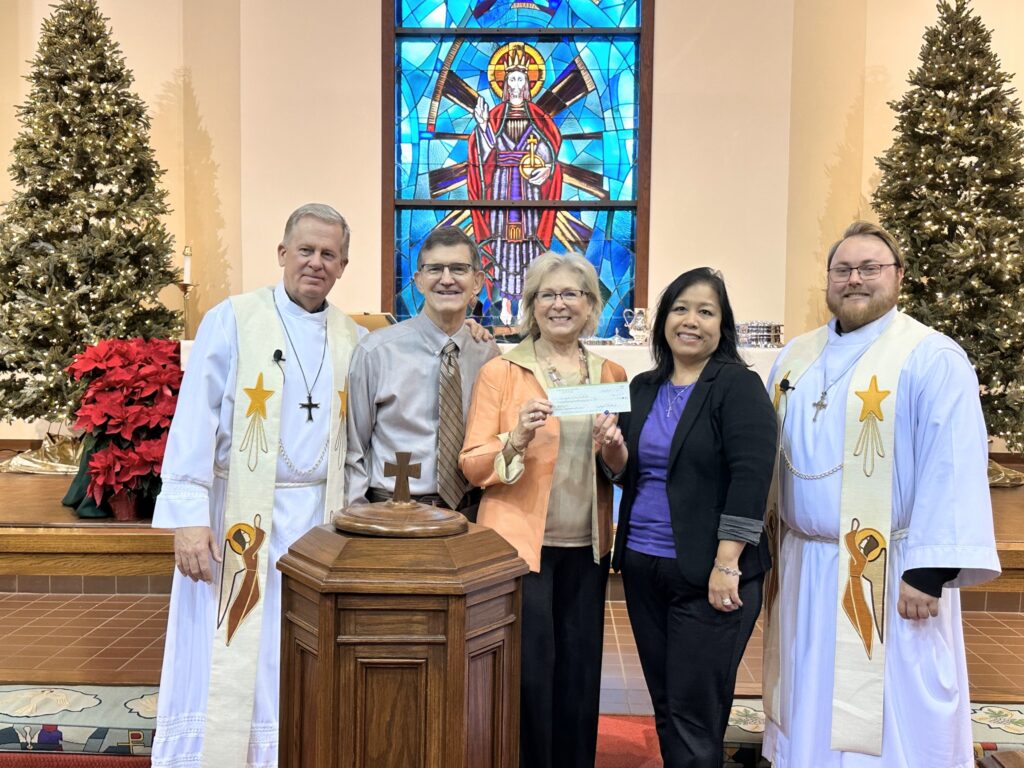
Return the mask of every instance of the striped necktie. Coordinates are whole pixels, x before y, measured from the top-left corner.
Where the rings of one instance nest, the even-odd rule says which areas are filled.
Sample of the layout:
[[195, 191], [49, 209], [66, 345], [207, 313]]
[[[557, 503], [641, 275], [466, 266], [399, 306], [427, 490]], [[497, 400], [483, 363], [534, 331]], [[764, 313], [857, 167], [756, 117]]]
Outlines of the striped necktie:
[[437, 483], [438, 493], [451, 509], [457, 509], [466, 490], [466, 481], [458, 467], [458, 459], [463, 443], [465, 430], [463, 413], [461, 376], [459, 364], [459, 350], [454, 341], [449, 340], [442, 351], [439, 381], [439, 422], [437, 468]]

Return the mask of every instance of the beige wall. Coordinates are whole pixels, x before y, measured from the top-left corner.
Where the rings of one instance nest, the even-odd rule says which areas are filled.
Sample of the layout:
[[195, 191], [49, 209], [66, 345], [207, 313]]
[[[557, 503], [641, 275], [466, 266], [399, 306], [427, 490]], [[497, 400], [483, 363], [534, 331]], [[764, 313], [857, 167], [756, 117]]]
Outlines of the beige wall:
[[718, 2], [699, 0], [668, 0], [657, 4], [652, 137], [651, 226], [648, 306], [653, 306], [661, 289], [684, 269], [707, 265], [723, 270], [738, 320], [782, 320], [785, 298], [786, 213], [790, 119], [793, 0]]
[[[241, 30], [239, 22], [241, 0], [183, 0], [182, 68], [173, 74], [180, 100], [179, 109], [183, 141], [185, 197], [184, 206], [185, 231], [176, 233], [180, 252], [187, 244], [193, 248], [192, 281], [198, 285], [190, 298], [198, 316], [229, 295], [243, 290], [241, 178], [242, 170], [240, 141], [241, 121]], [[190, 322], [193, 334], [198, 318]]]
[[[650, 306], [667, 282], [687, 267], [708, 264], [724, 270], [738, 319], [784, 320], [789, 337], [824, 320], [822, 253], [853, 216], [871, 216], [869, 200], [878, 176], [873, 160], [890, 144], [893, 119], [886, 102], [901, 95], [920, 48], [922, 30], [936, 18], [933, 0], [738, 0], [714, 4], [701, 0], [662, 0], [657, 5], [652, 132]], [[351, 311], [380, 309], [380, 5], [358, 0], [122, 0], [99, 0], [135, 75], [137, 92], [151, 105], [153, 143], [173, 210], [167, 221], [178, 251], [192, 245], [196, 306], [202, 312], [227, 295], [273, 281], [279, 273], [274, 254], [286, 213], [312, 199], [330, 203], [346, 214], [354, 231], [350, 266], [331, 299]], [[41, 19], [50, 12], [50, 0], [0, 1], [0, 153], [8, 153], [18, 129], [14, 106], [24, 100]], [[1008, 71], [1024, 73], [1024, 18], [1016, 2], [977, 0], [973, 4], [994, 34], [994, 45]], [[0, 425], [0, 438], [25, 435], [37, 430]], [[10, 179], [0, 172], [0, 202], [11, 195]], [[171, 306], [181, 306], [174, 289], [164, 295]]]
[[788, 338], [818, 325], [829, 316], [824, 303], [824, 267], [822, 255], [847, 224], [860, 213], [860, 182], [863, 135], [863, 114], [864, 0], [823, 3], [819, 0], [796, 0], [793, 40], [791, 123], [788, 151], [789, 180], [787, 206], [787, 239], [784, 262], [786, 294], [784, 320]]
[[303, 0], [301, 14], [295, 5], [272, 0], [246, 0], [242, 5], [242, 46], [241, 119], [243, 288], [250, 289], [280, 279], [275, 253], [287, 214], [304, 202], [318, 201], [332, 204], [346, 216], [353, 231], [349, 269], [334, 291], [331, 299], [349, 311], [379, 310], [381, 89], [380, 84], [380, 14], [368, 3], [332, 0]]

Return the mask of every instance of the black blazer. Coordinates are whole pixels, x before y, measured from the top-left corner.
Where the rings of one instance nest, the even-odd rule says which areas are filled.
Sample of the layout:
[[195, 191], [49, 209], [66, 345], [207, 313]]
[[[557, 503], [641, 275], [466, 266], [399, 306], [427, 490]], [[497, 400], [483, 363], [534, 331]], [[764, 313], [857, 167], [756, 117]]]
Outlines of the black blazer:
[[[685, 581], [700, 590], [706, 589], [718, 545], [718, 530], [723, 515], [762, 521], [777, 449], [777, 418], [763, 383], [756, 373], [739, 364], [711, 358], [705, 366], [690, 395], [672, 440], [666, 485], [677, 561]], [[620, 414], [620, 424], [630, 457], [621, 479], [623, 489], [612, 563], [616, 571], [621, 568], [639, 476], [638, 447], [640, 435], [662, 383], [651, 370], [635, 377], [631, 383], [631, 413]], [[758, 546], [746, 545], [739, 561], [743, 581], [762, 575], [771, 565], [766, 537], [762, 535]]]

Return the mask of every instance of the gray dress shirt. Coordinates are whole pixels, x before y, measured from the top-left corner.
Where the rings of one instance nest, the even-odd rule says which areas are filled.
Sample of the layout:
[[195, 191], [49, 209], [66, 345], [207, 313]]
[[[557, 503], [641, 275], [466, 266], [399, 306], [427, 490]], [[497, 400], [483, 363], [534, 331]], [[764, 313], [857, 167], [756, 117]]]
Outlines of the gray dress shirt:
[[410, 478], [410, 492], [414, 495], [436, 494], [436, 467], [438, 430], [440, 354], [450, 337], [458, 345], [464, 418], [467, 414], [474, 384], [480, 369], [487, 361], [500, 354], [495, 342], [476, 343], [464, 325], [451, 337], [435, 325], [424, 312], [413, 318], [374, 332], [363, 338], [354, 351], [349, 366], [347, 427], [346, 490], [348, 504], [365, 503], [368, 487], [393, 491], [395, 478], [384, 476], [384, 462], [393, 462], [397, 451], [412, 452], [412, 462], [421, 464], [419, 478]]

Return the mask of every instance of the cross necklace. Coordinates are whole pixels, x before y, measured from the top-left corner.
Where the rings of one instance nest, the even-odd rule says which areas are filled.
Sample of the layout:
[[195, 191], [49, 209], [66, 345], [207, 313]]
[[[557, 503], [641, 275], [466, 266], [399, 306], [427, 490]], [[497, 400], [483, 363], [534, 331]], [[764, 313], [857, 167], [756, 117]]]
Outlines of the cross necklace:
[[815, 411], [812, 421], [816, 422], [819, 414], [828, 406], [827, 394], [829, 390], [849, 372], [857, 363], [870, 346], [869, 344], [868, 347], [854, 358], [843, 370], [830, 384], [828, 380], [827, 363], [823, 356], [822, 358], [823, 380], [823, 387], [819, 399], [811, 404]]
[[312, 390], [316, 385], [321, 374], [326, 354], [327, 344], [327, 334], [325, 328], [324, 341], [320, 364], [315, 377], [312, 387], [309, 385], [296, 347], [291, 339], [287, 326], [275, 302], [275, 307], [290, 346], [300, 370], [307, 393], [307, 398], [305, 403], [300, 403], [298, 408], [307, 410], [307, 422], [313, 422], [313, 409], [319, 409], [321, 405], [312, 400]]

